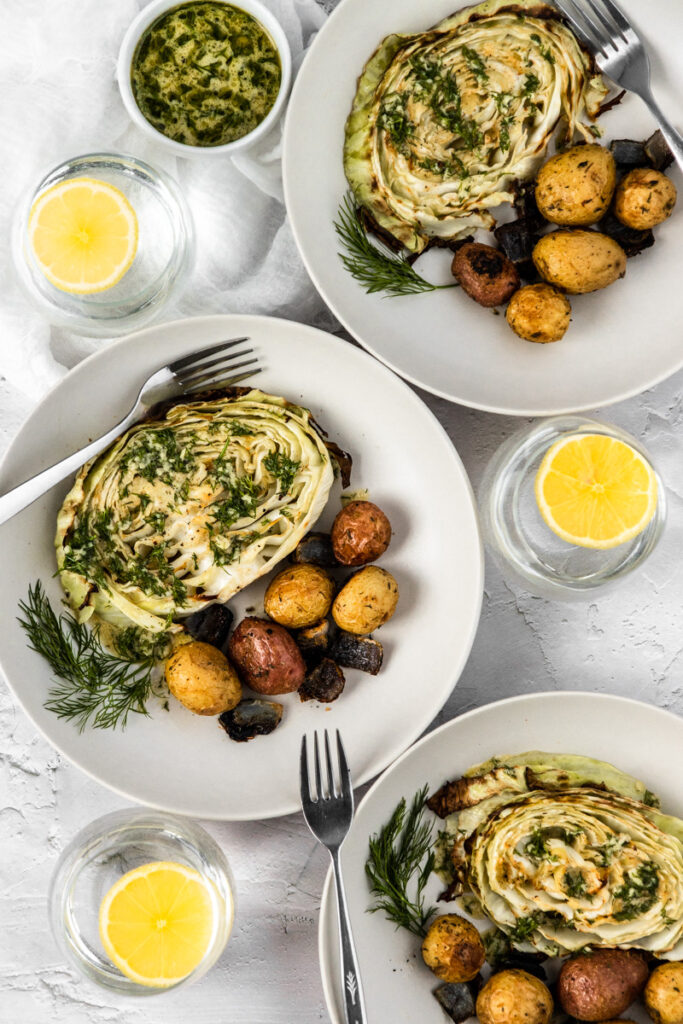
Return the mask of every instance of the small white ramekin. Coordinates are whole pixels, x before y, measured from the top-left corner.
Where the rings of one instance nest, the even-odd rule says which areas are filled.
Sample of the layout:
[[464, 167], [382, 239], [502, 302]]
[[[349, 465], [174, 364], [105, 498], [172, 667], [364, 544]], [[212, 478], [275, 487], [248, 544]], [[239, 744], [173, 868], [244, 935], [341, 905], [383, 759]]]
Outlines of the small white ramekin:
[[279, 91], [272, 108], [264, 119], [250, 132], [237, 140], [217, 146], [193, 146], [171, 139], [158, 130], [144, 117], [135, 100], [131, 82], [131, 67], [134, 54], [139, 41], [149, 26], [163, 13], [182, 4], [183, 0], [153, 0], [131, 23], [122, 41], [117, 62], [117, 78], [122, 100], [131, 119], [147, 136], [177, 155], [191, 158], [229, 155], [252, 145], [273, 127], [280, 115], [288, 94], [291, 82], [292, 64], [291, 53], [286, 36], [279, 22], [267, 7], [258, 0], [213, 0], [213, 2], [228, 3], [253, 16], [266, 30], [271, 37], [278, 51], [281, 64], [281, 82]]

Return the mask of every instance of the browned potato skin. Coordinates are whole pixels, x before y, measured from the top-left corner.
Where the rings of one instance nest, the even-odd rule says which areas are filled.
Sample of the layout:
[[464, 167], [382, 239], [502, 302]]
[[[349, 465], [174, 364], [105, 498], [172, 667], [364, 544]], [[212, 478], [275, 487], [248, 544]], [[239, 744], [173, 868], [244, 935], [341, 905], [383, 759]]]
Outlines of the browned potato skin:
[[283, 627], [276, 623], [254, 617], [247, 617], [236, 627], [229, 641], [229, 653], [243, 680], [250, 688], [259, 693], [269, 695], [296, 691], [305, 679], [305, 665], [301, 654], [293, 638]]
[[278, 573], [269, 584], [264, 599], [264, 609], [271, 618], [284, 627], [292, 629], [304, 628], [312, 625], [325, 617], [329, 611], [334, 594], [334, 582], [325, 570], [311, 564], [297, 564]]
[[335, 599], [332, 606], [332, 615], [337, 625], [348, 632], [361, 635], [369, 634], [391, 618], [395, 610], [399, 594], [397, 582], [389, 572], [376, 566], [368, 566], [356, 573], [349, 579]]
[[598, 949], [589, 954], [580, 954], [566, 961], [562, 966], [557, 984], [557, 996], [565, 1012], [584, 1021], [602, 1021], [617, 1017], [627, 1009], [644, 988], [648, 975], [647, 966], [642, 956], [634, 951], [611, 949]]
[[430, 926], [422, 945], [422, 953], [424, 961], [437, 977], [447, 983], [467, 982], [476, 977], [485, 961], [485, 950], [479, 932], [469, 921], [455, 914], [448, 914], [437, 917]]
[[619, 244], [607, 236], [597, 232], [577, 229], [554, 231], [540, 238], [533, 251], [533, 261], [539, 273], [547, 282], [572, 294], [581, 294], [605, 288], [624, 275], [626, 267], [626, 255]]
[[510, 969], [493, 974], [478, 994], [476, 1005], [477, 1016], [481, 1024], [549, 1024], [553, 1011], [553, 999], [546, 985], [537, 978], [522, 970]]
[[571, 306], [565, 295], [549, 284], [538, 283], [521, 287], [512, 297], [506, 311], [506, 318], [509, 325], [518, 336], [528, 341], [538, 343], [551, 343], [560, 340], [565, 334], [570, 322]]
[[374, 502], [358, 500], [351, 502], [337, 514], [331, 532], [332, 547], [336, 559], [343, 565], [358, 566], [373, 562], [385, 552], [391, 540], [391, 525], [383, 511]]
[[683, 1024], [683, 962], [672, 962], [659, 965], [651, 974], [644, 991], [644, 1001], [649, 1015], [656, 1024]]
[[513, 263], [499, 249], [480, 243], [468, 242], [458, 248], [452, 262], [452, 272], [465, 292], [479, 304], [486, 307], [494, 307], [505, 303], [519, 286], [520, 282], [518, 273]]
[[200, 641], [194, 641], [181, 645], [166, 661], [165, 676], [170, 692], [186, 707], [197, 715], [217, 715], [234, 708], [242, 699], [242, 687], [236, 672], [224, 654], [214, 646]]
[[616, 190], [614, 211], [618, 219], [627, 226], [642, 230], [651, 229], [666, 220], [672, 214], [677, 198], [677, 191], [673, 182], [661, 172], [646, 168], [636, 168], [625, 175]]
[[583, 226], [595, 223], [606, 213], [615, 190], [616, 170], [614, 159], [610, 151], [598, 144], [575, 146], [555, 155], [547, 161], [538, 173], [535, 195], [538, 208], [543, 217], [551, 223], [567, 226]]

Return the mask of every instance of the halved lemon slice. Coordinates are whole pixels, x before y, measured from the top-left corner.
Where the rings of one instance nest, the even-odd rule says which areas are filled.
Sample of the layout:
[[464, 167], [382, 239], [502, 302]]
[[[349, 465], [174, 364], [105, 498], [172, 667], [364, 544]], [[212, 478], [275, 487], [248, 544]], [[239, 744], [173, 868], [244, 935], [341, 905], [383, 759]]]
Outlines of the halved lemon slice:
[[107, 954], [119, 970], [127, 977], [141, 985], [152, 987], [170, 987], [188, 976], [200, 963], [208, 950], [214, 932], [214, 909], [211, 886], [197, 871], [175, 862], [152, 862], [124, 874], [107, 893], [100, 907], [99, 922], [100, 936]]
[[121, 191], [107, 182], [85, 177], [78, 177], [63, 181], [47, 190], [36, 199], [29, 214], [28, 235], [35, 259], [41, 271], [56, 288], [74, 294], [90, 294], [106, 290], [119, 282], [134, 261], [138, 243], [138, 223], [134, 209]]
[[548, 450], [537, 473], [535, 484], [535, 496], [543, 519], [553, 532], [569, 543], [583, 547], [602, 549], [615, 547], [631, 539], [643, 531], [652, 518], [657, 506], [657, 479], [652, 468], [643, 456], [627, 443], [603, 434], [576, 434], [562, 438]]

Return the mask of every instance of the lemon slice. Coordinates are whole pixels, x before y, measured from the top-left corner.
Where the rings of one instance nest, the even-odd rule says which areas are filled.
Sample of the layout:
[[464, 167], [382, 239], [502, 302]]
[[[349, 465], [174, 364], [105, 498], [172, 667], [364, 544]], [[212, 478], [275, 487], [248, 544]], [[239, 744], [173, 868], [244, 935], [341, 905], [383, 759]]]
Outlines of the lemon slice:
[[67, 179], [47, 190], [36, 199], [29, 214], [28, 235], [35, 259], [41, 271], [56, 288], [74, 294], [92, 294], [111, 288], [124, 276], [134, 260], [138, 243], [138, 223], [134, 209], [121, 191], [107, 182], [85, 177]]
[[658, 498], [656, 477], [652, 468], [642, 455], [626, 443], [603, 434], [577, 434], [562, 438], [548, 450], [537, 473], [535, 484], [536, 500], [543, 519], [553, 532], [567, 542], [582, 547], [604, 549], [615, 547], [633, 538], [645, 529], [655, 513]]
[[185, 978], [200, 964], [210, 945], [214, 931], [214, 908], [212, 886], [198, 872], [181, 864], [170, 862], [152, 862], [124, 874], [107, 893], [100, 907], [99, 926], [101, 940], [109, 958], [125, 976], [141, 985], [152, 987], [170, 987]]

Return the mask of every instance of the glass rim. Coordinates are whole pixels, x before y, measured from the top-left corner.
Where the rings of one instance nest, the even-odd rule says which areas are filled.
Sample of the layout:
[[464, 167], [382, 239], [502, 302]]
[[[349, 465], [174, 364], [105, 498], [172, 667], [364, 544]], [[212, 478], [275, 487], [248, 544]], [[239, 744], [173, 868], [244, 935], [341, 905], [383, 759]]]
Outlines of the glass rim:
[[[233, 930], [236, 913], [235, 885], [229, 863], [222, 849], [209, 833], [195, 822], [180, 815], [143, 808], [131, 808], [111, 812], [89, 823], [74, 836], [60, 854], [51, 876], [48, 893], [48, 918], [55, 942], [68, 961], [85, 977], [99, 986], [129, 996], [159, 995], [196, 982], [214, 965], [221, 955]], [[81, 937], [69, 902], [81, 872], [90, 865], [107, 842], [135, 827], [165, 830], [169, 826], [181, 838], [195, 846], [223, 883], [220, 891], [211, 877], [204, 879], [211, 887], [215, 912], [211, 940], [200, 963], [186, 976], [169, 986], [149, 986], [136, 982], [122, 974], [114, 964], [107, 968], [103, 958], [99, 959]], [[195, 864], [185, 863], [188, 867], [199, 870]]]
[[[12, 226], [12, 251], [15, 274], [24, 293], [52, 323], [85, 335], [114, 336], [145, 326], [158, 315], [185, 282], [194, 257], [195, 235], [192, 215], [181, 188], [170, 174], [129, 153], [121, 153], [110, 150], [97, 150], [76, 155], [65, 159], [41, 173], [36, 183], [25, 189], [18, 203]], [[61, 304], [58, 294], [52, 294], [47, 280], [33, 258], [28, 236], [31, 209], [40, 195], [59, 182], [82, 174], [97, 173], [98, 167], [132, 177], [151, 192], [162, 207], [173, 236], [171, 251], [164, 264], [147, 283], [125, 302], [134, 307], [119, 314], [112, 312], [118, 302], [112, 302], [107, 291], [81, 296], [82, 308], [68, 308], [68, 297]]]
[[[639, 439], [617, 424], [576, 413], [545, 417], [519, 428], [500, 445], [487, 464], [478, 489], [484, 543], [503, 572], [510, 572], [519, 584], [528, 586], [532, 593], [552, 599], [573, 599], [588, 598], [598, 590], [612, 586], [641, 566], [658, 544], [666, 523], [667, 499], [666, 487], [655, 460]], [[496, 490], [504, 475], [516, 461], [520, 463], [534, 450], [534, 442], [545, 434], [599, 433], [623, 441], [640, 454], [648, 463], [656, 477], [658, 489], [657, 504], [653, 518], [631, 542], [637, 541], [649, 532], [644, 547], [617, 569], [607, 569], [571, 579], [542, 569], [544, 562], [525, 538], [523, 544], [530, 558], [525, 561], [513, 557], [500, 525], [501, 516], [494, 515]], [[566, 541], [568, 551], [575, 547]]]

